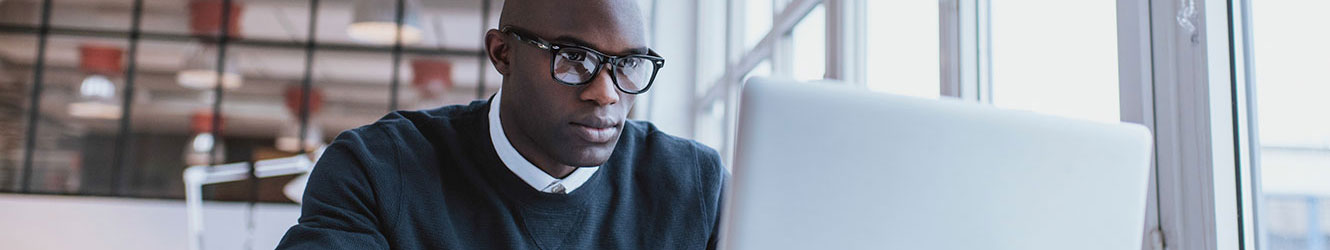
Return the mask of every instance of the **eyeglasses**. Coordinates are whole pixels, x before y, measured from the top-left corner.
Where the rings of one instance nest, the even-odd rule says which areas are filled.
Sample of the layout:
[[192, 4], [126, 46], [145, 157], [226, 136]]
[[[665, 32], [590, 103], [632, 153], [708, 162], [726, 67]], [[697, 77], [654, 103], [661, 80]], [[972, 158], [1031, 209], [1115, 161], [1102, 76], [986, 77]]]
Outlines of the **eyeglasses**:
[[657, 73], [664, 65], [665, 60], [649, 49], [647, 54], [634, 54], [622, 56], [612, 56], [584, 46], [551, 43], [510, 26], [505, 26], [500, 31], [511, 35], [519, 40], [527, 42], [542, 50], [550, 51], [553, 55], [551, 65], [551, 75], [553, 79], [562, 84], [570, 86], [581, 86], [590, 82], [602, 71], [602, 66], [608, 64], [612, 74], [611, 78], [617, 89], [627, 94], [639, 94], [648, 90], [654, 81]]

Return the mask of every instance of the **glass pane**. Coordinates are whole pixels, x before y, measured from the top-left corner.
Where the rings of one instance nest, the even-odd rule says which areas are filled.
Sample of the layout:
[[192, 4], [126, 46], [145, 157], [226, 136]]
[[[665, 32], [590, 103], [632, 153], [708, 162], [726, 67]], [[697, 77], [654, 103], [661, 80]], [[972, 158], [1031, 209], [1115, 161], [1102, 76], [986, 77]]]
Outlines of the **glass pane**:
[[35, 28], [39, 25], [41, 9], [41, 0], [7, 0], [5, 1], [0, 1], [0, 25], [23, 27], [30, 27]]
[[[231, 1], [230, 16], [223, 18], [224, 0], [163, 0], [161, 1], [145, 1], [141, 29], [148, 34], [165, 34], [178, 37], [182, 35], [198, 35], [215, 37], [219, 35], [223, 26], [228, 27], [228, 35], [247, 40], [278, 42], [300, 42], [306, 40], [309, 23], [309, 1], [305, 0]], [[109, 15], [108, 13], [130, 17], [130, 8], [105, 10], [94, 14]], [[114, 0], [131, 2], [133, 0]], [[125, 18], [126, 22], [132, 19]], [[224, 24], [223, 19], [228, 19]]]
[[[467, 56], [450, 56], [427, 54], [411, 54], [403, 56], [399, 78], [401, 86], [399, 109], [406, 110], [431, 109], [448, 105], [464, 105], [478, 99], [488, 99], [490, 94], [497, 92], [501, 83], [501, 76], [486, 76], [485, 95], [477, 97], [477, 92], [479, 77], [477, 73], [479, 69], [494, 72], [487, 59], [482, 66], [477, 57]], [[477, 67], [486, 67], [481, 69]]]
[[[307, 39], [309, 30], [309, 22], [310, 0], [269, 0], [265, 1], [242, 1], [239, 27], [240, 36], [247, 40], [303, 42]], [[336, 3], [338, 1], [320, 1], [321, 5]], [[318, 18], [329, 18], [325, 13], [320, 12]], [[192, 10], [203, 7], [188, 7]]]
[[36, 54], [37, 36], [29, 34], [17, 34], [5, 33], [0, 35], [0, 192], [14, 192], [20, 190], [23, 163], [27, 133], [28, 112], [30, 99], [28, 98], [32, 87], [32, 64]]
[[[482, 1], [438, 1], [422, 0], [421, 4], [422, 8], [418, 10], [420, 17], [420, 27], [422, 31], [422, 37], [419, 43], [410, 46], [410, 48], [429, 49], [437, 49], [475, 51], [477, 55], [483, 46], [483, 36], [490, 27], [482, 27]], [[501, 9], [501, 3], [491, 3], [491, 9]], [[490, 26], [497, 26], [496, 22], [491, 22]]]
[[[227, 55], [229, 60], [234, 59], [239, 73], [245, 77], [243, 85], [226, 91], [222, 101], [222, 130], [220, 147], [224, 147], [226, 163], [266, 160], [295, 156], [300, 153], [301, 140], [299, 136], [301, 125], [300, 121], [294, 118], [300, 103], [300, 84], [304, 76], [305, 50], [301, 48], [256, 47], [255, 46], [233, 46], [233, 53]], [[257, 200], [265, 202], [292, 202], [283, 194], [282, 188], [296, 176], [279, 176], [260, 179], [257, 184]], [[250, 200], [251, 182], [241, 181], [214, 185], [210, 191], [210, 199], [239, 201]], [[316, 149], [325, 140], [314, 130], [304, 143], [306, 150]], [[311, 103], [322, 101], [317, 97], [311, 97]], [[195, 145], [199, 141], [191, 140], [187, 148]], [[316, 90], [309, 93], [321, 93]]]
[[819, 4], [795, 26], [790, 35], [793, 49], [792, 59], [792, 77], [797, 80], [819, 80], [824, 78], [826, 66], [826, 40], [825, 9], [822, 4]]
[[[55, 28], [65, 28], [110, 31], [128, 31], [131, 25], [133, 0], [59, 0], [53, 2], [50, 21], [50, 25]], [[41, 0], [26, 0], [36, 2], [40, 5]]]
[[745, 0], [741, 3], [733, 3], [743, 5], [744, 29], [743, 28], [744, 35], [742, 39], [745, 51], [756, 46], [771, 29], [774, 16], [773, 0]]
[[994, 0], [991, 4], [991, 70], [993, 103], [1000, 107], [1027, 110], [1070, 117], [1107, 121], [1119, 121], [1119, 109], [1116, 31], [1116, 7], [1113, 1], [1026, 0], [1022, 1]]
[[[727, 34], [724, 25], [698, 25], [697, 46], [696, 60], [698, 64], [696, 68], [697, 72], [697, 79], [685, 79], [679, 82], [688, 82], [697, 81], [694, 90], [696, 95], [704, 95], [723, 77], [724, 71], [731, 62], [726, 54]], [[698, 23], [726, 23], [729, 16], [725, 14], [727, 1], [698, 1]], [[667, 60], [667, 70], [676, 70], [674, 61]]]
[[717, 149], [723, 148], [724, 138], [724, 103], [721, 101], [715, 101], [704, 107], [707, 107], [697, 116], [696, 123], [697, 130], [695, 139], [699, 142], [710, 147]]
[[[218, 57], [217, 45], [195, 42], [162, 41], [144, 40], [140, 45], [135, 85], [136, 91], [130, 123], [131, 131], [127, 138], [129, 146], [126, 151], [126, 163], [120, 173], [126, 181], [120, 182], [118, 195], [160, 198], [184, 198], [184, 186], [180, 173], [187, 167], [193, 165], [223, 164], [250, 160], [241, 138], [245, 134], [234, 127], [245, 125], [235, 117], [243, 117], [241, 106], [231, 102], [244, 99], [243, 94], [246, 89], [268, 85], [251, 77], [253, 72], [246, 69], [243, 63], [249, 63], [247, 48], [233, 44], [227, 44], [226, 69], [221, 81], [223, 90], [220, 134], [213, 134], [213, 108], [216, 98], [214, 90], [218, 79], [216, 62]], [[205, 197], [212, 197], [214, 186], [205, 188]], [[218, 151], [212, 153], [214, 146]]]
[[[396, 7], [399, 0], [351, 0], [347, 1], [326, 1], [320, 3], [320, 28], [317, 33], [316, 37], [320, 43], [388, 47], [393, 46], [397, 35], [395, 28], [397, 15]], [[403, 0], [406, 4], [403, 14], [402, 40], [404, 46], [415, 46], [423, 44], [433, 44], [434, 30], [453, 26], [440, 26], [434, 25], [444, 19], [437, 18], [440, 14], [422, 13], [421, 0]], [[472, 22], [478, 22], [480, 17], [475, 17]], [[475, 15], [474, 12], [463, 15]], [[478, 23], [470, 27], [479, 27]], [[480, 42], [479, 38], [472, 42]], [[474, 3], [465, 3], [469, 6]]]
[[920, 97], [938, 97], [940, 92], [938, 2], [934, 1], [867, 1], [867, 25], [866, 86], [871, 90]]
[[1309, 24], [1330, 22], [1320, 11], [1330, 7], [1330, 1], [1251, 1], [1251, 9], [1254, 62], [1254, 90], [1256, 105], [1254, 112], [1258, 124], [1261, 194], [1263, 205], [1257, 216], [1266, 249], [1283, 250], [1330, 250], [1330, 191], [1330, 146], [1330, 114], [1324, 112], [1330, 103], [1324, 96], [1330, 89], [1321, 72], [1330, 67], [1330, 48], [1323, 46], [1330, 41], [1330, 30], [1304, 28]]
[[[127, 42], [123, 39], [114, 39], [53, 35], [48, 38], [43, 76], [38, 119], [36, 137], [29, 191], [41, 193], [78, 193], [86, 187], [102, 187], [113, 181], [114, 143], [119, 127], [125, 84], [123, 59]], [[104, 52], [84, 53], [89, 48]]]
[[[392, 77], [392, 57], [390, 53], [374, 52], [344, 51], [321, 49], [316, 51], [313, 76], [314, 86], [323, 92], [325, 102], [319, 112], [311, 114], [311, 120], [329, 140], [339, 132], [372, 123], [390, 111], [390, 84]], [[399, 87], [398, 109], [411, 109], [414, 104], [408, 101], [406, 90], [410, 88], [410, 81], [401, 81]], [[400, 65], [403, 72], [409, 71], [410, 63]]]

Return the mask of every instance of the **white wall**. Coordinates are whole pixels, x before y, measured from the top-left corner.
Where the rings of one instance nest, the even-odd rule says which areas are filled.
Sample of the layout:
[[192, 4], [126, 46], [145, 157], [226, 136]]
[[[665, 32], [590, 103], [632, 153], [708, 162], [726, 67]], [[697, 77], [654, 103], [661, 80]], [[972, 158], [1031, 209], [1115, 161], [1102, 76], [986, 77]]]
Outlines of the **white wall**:
[[[185, 208], [183, 200], [163, 200], [97, 197], [0, 194], [0, 242], [4, 242], [0, 248], [17, 250], [36, 249], [99, 249], [174, 250], [187, 249]], [[204, 207], [205, 219], [204, 249], [210, 250], [225, 249], [243, 249], [248, 236], [246, 223], [247, 204], [239, 202], [206, 202]], [[286, 229], [295, 224], [300, 213], [298, 204], [258, 204], [255, 208], [253, 249], [273, 249], [280, 240]]]

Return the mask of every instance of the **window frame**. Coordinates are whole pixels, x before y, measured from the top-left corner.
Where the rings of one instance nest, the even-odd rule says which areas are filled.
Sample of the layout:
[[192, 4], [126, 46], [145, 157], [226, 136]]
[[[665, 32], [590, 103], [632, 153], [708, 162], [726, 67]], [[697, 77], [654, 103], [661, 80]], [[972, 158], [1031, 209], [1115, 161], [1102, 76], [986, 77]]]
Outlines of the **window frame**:
[[[1180, 0], [1174, 1], [1116, 0], [1120, 121], [1143, 124], [1154, 133], [1154, 153], [1146, 213], [1142, 226], [1142, 249], [1257, 249], [1261, 242], [1254, 215], [1260, 206], [1253, 202], [1259, 193], [1259, 173], [1256, 162], [1254, 107], [1251, 91], [1247, 0]], [[817, 4], [825, 4], [827, 12], [827, 78], [855, 82], [863, 79], [863, 47], [865, 0], [792, 0], [777, 14], [768, 35], [754, 48], [738, 52], [733, 48], [744, 48], [733, 36], [727, 37], [728, 61], [721, 77], [701, 80], [716, 83], [692, 98], [694, 117], [705, 115], [714, 102], [723, 102], [725, 109], [723, 158], [731, 161], [736, 91], [743, 76], [764, 59], [783, 60], [789, 45], [780, 45], [777, 35], [785, 34]], [[941, 95], [982, 103], [991, 103], [988, 10], [989, 0], [939, 0]], [[730, 3], [727, 26], [730, 32], [743, 25], [732, 23], [743, 14], [734, 10], [743, 6]], [[1186, 29], [1178, 22], [1180, 13], [1187, 13], [1189, 6], [1192, 13], [1181, 19], [1193, 24], [1194, 29]], [[696, 132], [698, 124], [690, 123]]]
[[[1138, 86], [1128, 83], [1122, 84], [1123, 110], [1150, 111], [1153, 119], [1139, 119], [1145, 116], [1123, 113], [1124, 121], [1143, 123], [1153, 131], [1156, 139], [1154, 180], [1156, 201], [1152, 208], [1156, 213], [1159, 233], [1150, 234], [1157, 240], [1151, 249], [1257, 249], [1251, 200], [1252, 168], [1250, 153], [1243, 153], [1248, 147], [1250, 133], [1244, 104], [1245, 84], [1239, 80], [1236, 65], [1245, 63], [1234, 56], [1240, 47], [1233, 44], [1242, 41], [1230, 33], [1233, 24], [1242, 22], [1242, 16], [1233, 15], [1233, 6], [1226, 0], [1197, 0], [1169, 1], [1119, 0], [1120, 5], [1148, 6], [1143, 14], [1138, 7], [1130, 22], [1149, 19], [1148, 31], [1134, 30], [1137, 41], [1121, 38], [1120, 48], [1148, 40], [1150, 65], [1148, 73], [1152, 76], [1151, 82]], [[1190, 31], [1180, 24], [1179, 19], [1190, 21], [1195, 29]], [[1194, 15], [1185, 15], [1188, 6], [1193, 6]], [[1138, 54], [1147, 48], [1134, 48]], [[1148, 95], [1139, 90], [1151, 90]]]

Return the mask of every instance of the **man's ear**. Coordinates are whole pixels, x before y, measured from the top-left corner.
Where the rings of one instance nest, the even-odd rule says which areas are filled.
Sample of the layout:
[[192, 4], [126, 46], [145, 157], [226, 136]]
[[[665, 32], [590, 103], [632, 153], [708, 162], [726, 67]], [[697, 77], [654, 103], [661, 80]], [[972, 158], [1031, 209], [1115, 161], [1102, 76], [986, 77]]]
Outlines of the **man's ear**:
[[508, 75], [510, 65], [509, 56], [509, 48], [504, 39], [504, 33], [501, 32], [495, 29], [491, 29], [486, 32], [485, 39], [485, 52], [497, 71], [502, 75]]

